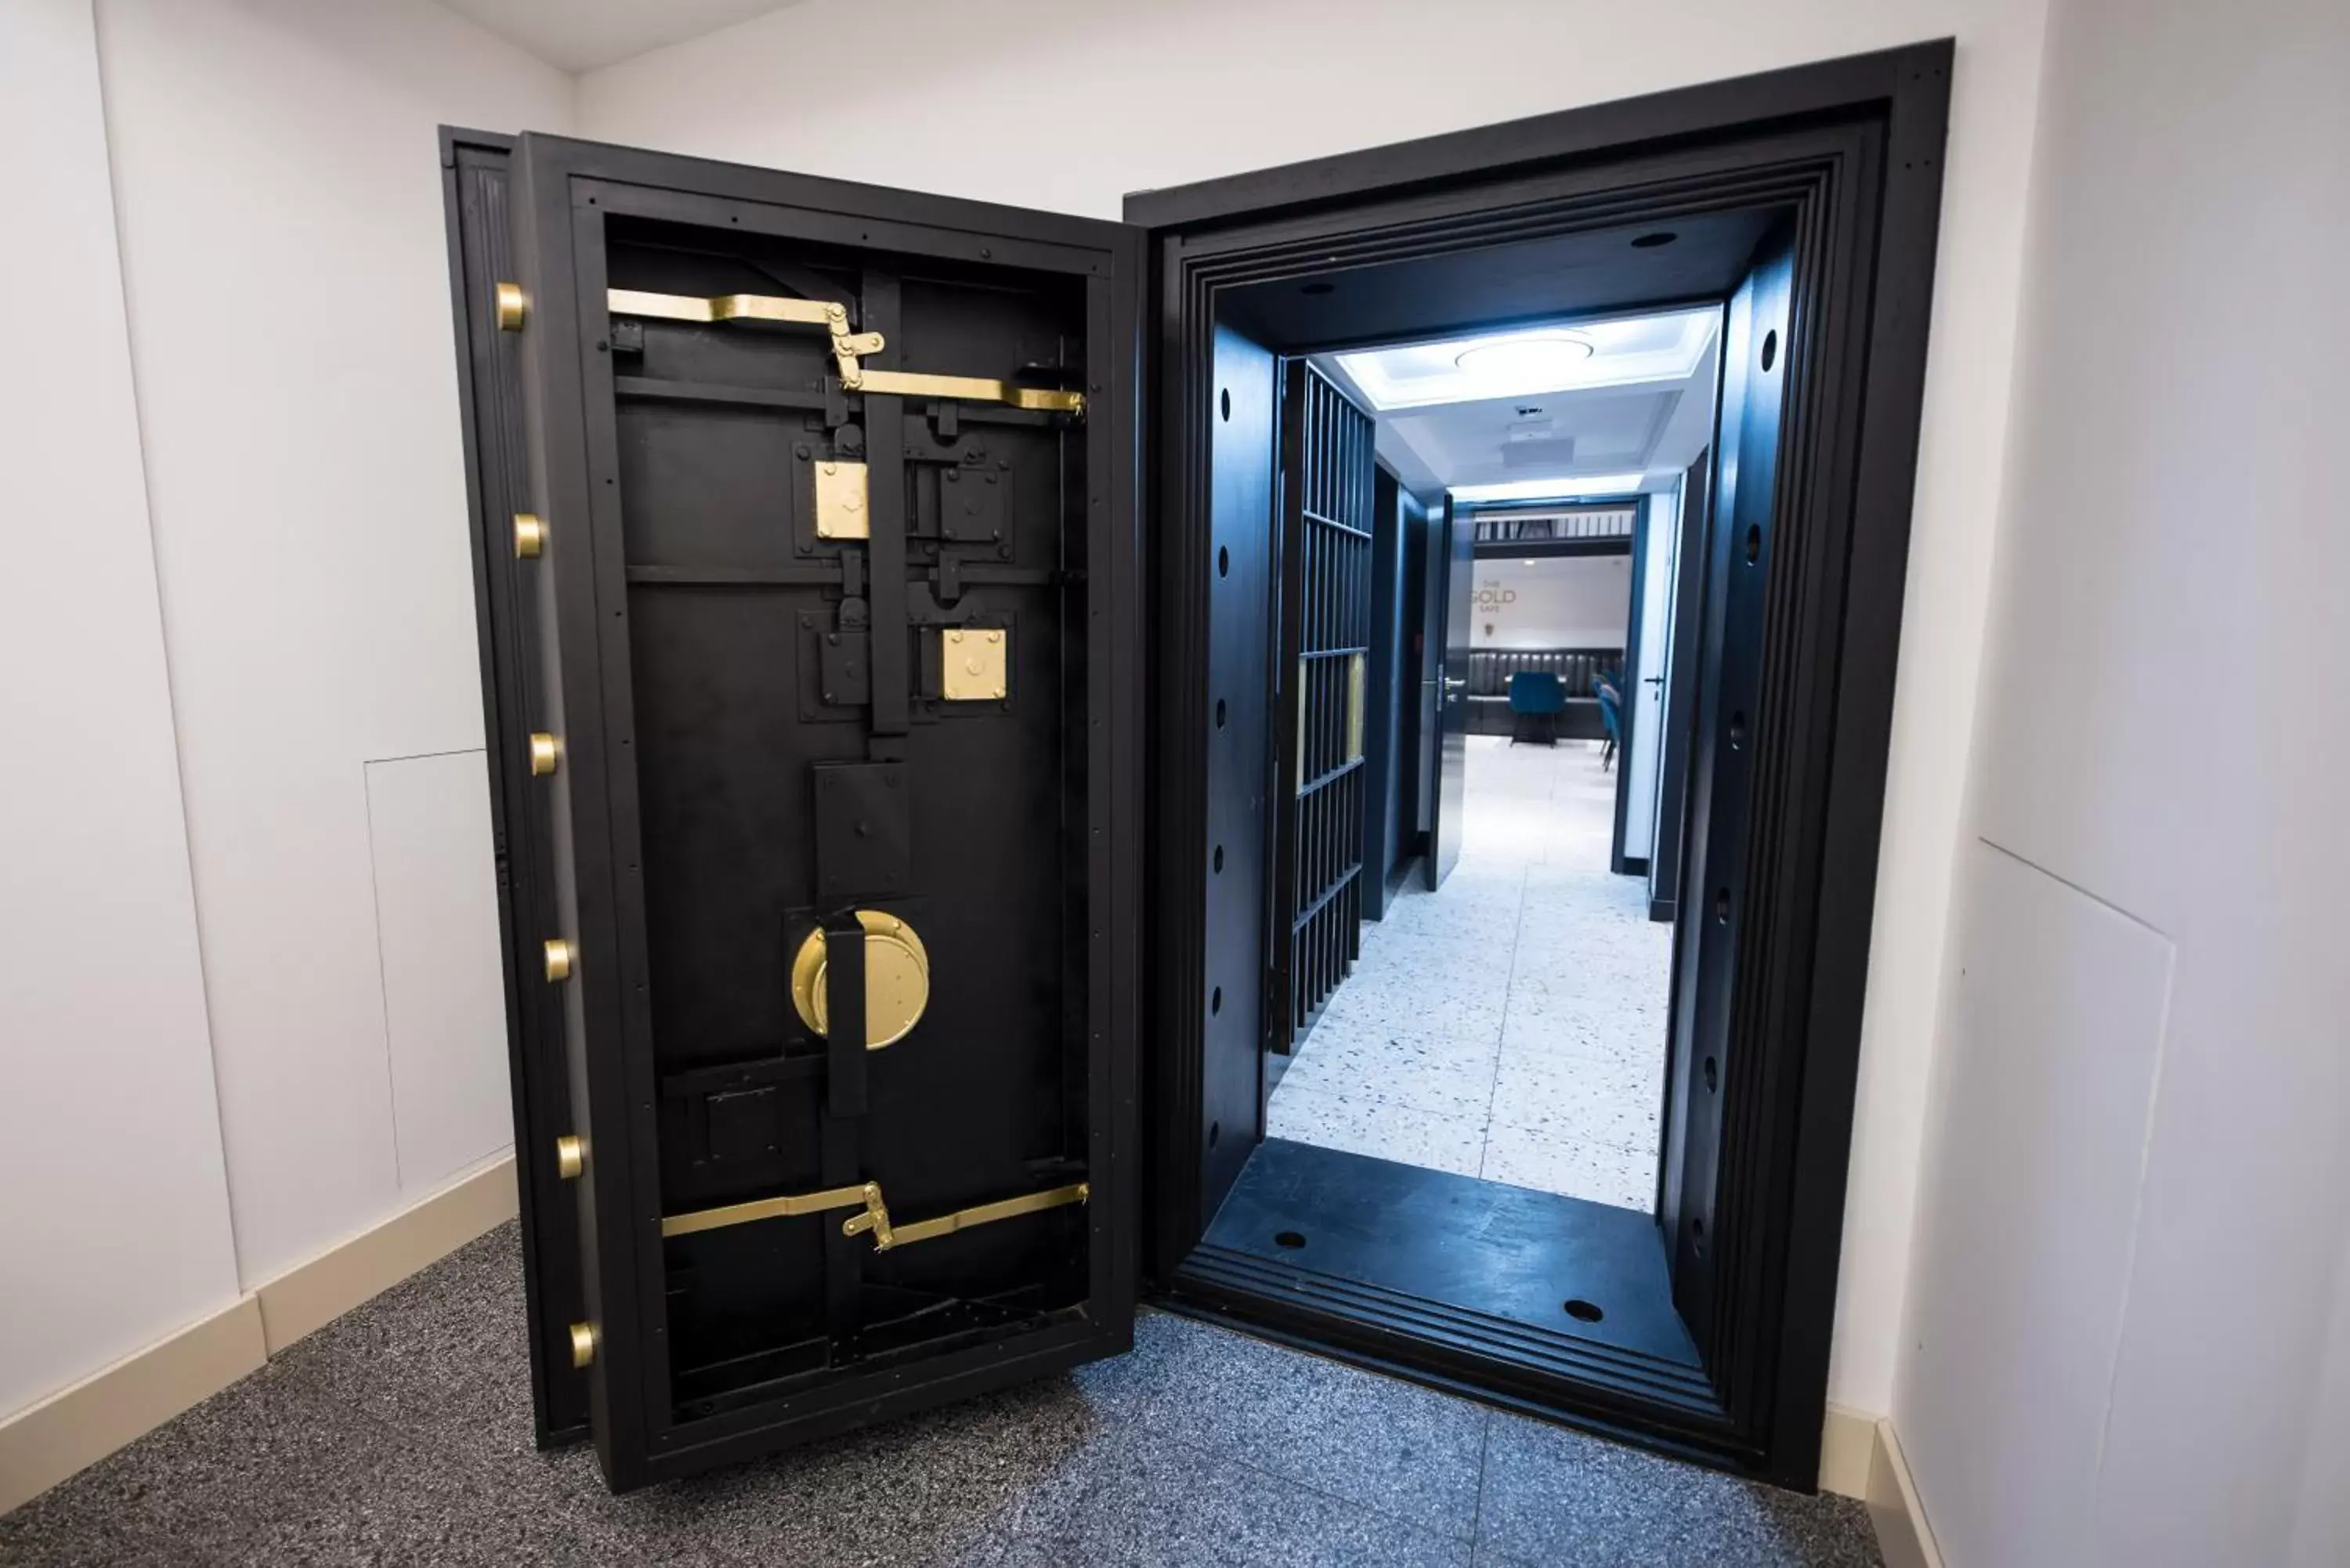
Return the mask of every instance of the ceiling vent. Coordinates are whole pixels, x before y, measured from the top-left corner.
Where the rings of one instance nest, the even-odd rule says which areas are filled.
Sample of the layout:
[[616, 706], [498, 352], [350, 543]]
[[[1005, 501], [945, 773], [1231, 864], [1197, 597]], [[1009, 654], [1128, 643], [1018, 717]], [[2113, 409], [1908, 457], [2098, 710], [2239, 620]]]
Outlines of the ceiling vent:
[[1555, 472], [1572, 464], [1575, 444], [1573, 438], [1555, 438], [1546, 440], [1511, 441], [1503, 443], [1500, 450], [1502, 464], [1506, 469], [1534, 467]]

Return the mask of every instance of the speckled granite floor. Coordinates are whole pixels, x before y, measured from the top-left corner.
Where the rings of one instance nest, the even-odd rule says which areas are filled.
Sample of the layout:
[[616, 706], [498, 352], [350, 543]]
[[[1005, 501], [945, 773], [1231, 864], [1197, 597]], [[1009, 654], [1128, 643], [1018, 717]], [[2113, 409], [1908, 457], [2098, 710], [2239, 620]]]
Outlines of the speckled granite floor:
[[835, 1564], [1397, 1564], [1523, 1568], [1601, 1564], [1864, 1565], [1881, 1563], [1861, 1505], [1757, 1487], [1166, 1314], [1145, 1314], [1135, 1354], [1064, 1377], [824, 1446], [618, 1499], [605, 1492], [585, 1449], [542, 1455], [531, 1449], [518, 1241], [508, 1225], [295, 1346], [265, 1370], [0, 1521], [0, 1563], [14, 1564], [566, 1564], [662, 1563], [826, 1568]]
[[1413, 880], [1380, 921], [1365, 923], [1362, 958], [1281, 1078], [1270, 1103], [1268, 1132], [1295, 1140], [1631, 1209], [1653, 1207], [1660, 1138], [1672, 925], [1648, 919], [1646, 879], [1608, 870], [1617, 774], [1601, 768], [1596, 742], [1513, 746], [1503, 736], [1469, 736], [1462, 858], [1441, 889], [1430, 894]]

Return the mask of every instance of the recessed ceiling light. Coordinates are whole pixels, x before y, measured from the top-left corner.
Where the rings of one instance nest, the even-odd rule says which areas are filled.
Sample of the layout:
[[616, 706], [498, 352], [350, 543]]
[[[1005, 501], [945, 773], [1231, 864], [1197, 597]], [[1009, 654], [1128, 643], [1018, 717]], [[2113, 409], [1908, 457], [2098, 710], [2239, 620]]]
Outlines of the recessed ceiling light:
[[1459, 503], [1564, 500], [1596, 496], [1627, 495], [1638, 492], [1645, 476], [1638, 472], [1609, 475], [1532, 479], [1449, 487], [1449, 493]]
[[1474, 375], [1513, 379], [1555, 373], [1592, 358], [1595, 346], [1586, 337], [1566, 333], [1540, 333], [1492, 340], [1471, 345], [1455, 355], [1455, 367]]
[[1719, 306], [1558, 322], [1388, 348], [1343, 352], [1337, 359], [1374, 407], [1381, 410], [1504, 400], [1529, 406], [1546, 402], [1546, 394], [1688, 379], [1695, 373], [1715, 335]]

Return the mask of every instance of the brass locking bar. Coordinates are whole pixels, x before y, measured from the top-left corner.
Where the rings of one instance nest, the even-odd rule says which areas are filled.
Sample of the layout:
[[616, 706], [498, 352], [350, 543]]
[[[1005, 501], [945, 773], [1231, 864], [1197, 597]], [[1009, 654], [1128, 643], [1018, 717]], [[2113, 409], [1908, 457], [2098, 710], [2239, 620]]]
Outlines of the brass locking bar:
[[771, 1198], [663, 1217], [660, 1232], [666, 1238], [776, 1218], [804, 1215], [861, 1206], [887, 1231], [887, 1212], [878, 1183], [868, 1182], [858, 1185]]
[[706, 297], [609, 288], [607, 307], [615, 315], [709, 324], [735, 320], [758, 320], [825, 327], [831, 335], [833, 353], [844, 390], [998, 403], [1024, 410], [1083, 414], [1086, 396], [1079, 392], [1015, 387], [998, 379], [863, 368], [861, 357], [881, 352], [886, 341], [880, 332], [849, 333], [846, 307], [837, 303], [785, 296], [742, 294]]
[[977, 402], [994, 402], [1029, 410], [1082, 413], [1086, 403], [1083, 392], [1011, 386], [998, 379], [925, 373], [861, 369], [855, 377], [843, 376], [845, 389], [875, 393], [941, 398]]
[[904, 1244], [938, 1238], [964, 1230], [1056, 1207], [1087, 1202], [1090, 1183], [1082, 1182], [968, 1208], [902, 1226], [894, 1225], [878, 1182], [783, 1196], [663, 1217], [660, 1231], [665, 1238], [773, 1219], [854, 1208], [863, 1210], [842, 1221], [842, 1234], [852, 1237], [871, 1231], [878, 1252]]
[[1080, 1182], [1059, 1188], [960, 1210], [925, 1220], [889, 1228], [886, 1210], [877, 1218], [873, 1211], [853, 1216], [842, 1223], [843, 1234], [856, 1235], [869, 1228], [876, 1230], [876, 1251], [949, 1235], [963, 1230], [1065, 1205], [1086, 1202], [1089, 1198], [1089, 1183]]
[[794, 297], [743, 294], [705, 297], [621, 289], [608, 289], [608, 309], [616, 315], [712, 324], [733, 320], [754, 320], [824, 327], [830, 335], [835, 359], [845, 384], [858, 374], [859, 356], [879, 352], [885, 342], [879, 332], [850, 333], [846, 306], [838, 303]]

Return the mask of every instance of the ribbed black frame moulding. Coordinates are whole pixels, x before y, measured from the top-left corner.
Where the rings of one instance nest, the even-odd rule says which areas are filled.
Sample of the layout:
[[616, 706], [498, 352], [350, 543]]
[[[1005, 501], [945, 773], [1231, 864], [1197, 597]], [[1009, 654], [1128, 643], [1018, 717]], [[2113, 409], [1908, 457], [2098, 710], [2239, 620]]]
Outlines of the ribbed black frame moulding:
[[[1355, 1360], [1808, 1491], [1816, 1483], [1921, 405], [1953, 46], [1942, 39], [1127, 198], [1126, 218], [1150, 230], [1156, 523], [1152, 687], [1149, 1138], [1151, 1282], [1173, 1303]], [[1768, 207], [1792, 213], [1798, 237], [1755, 762], [1722, 1109], [1704, 1376], [1691, 1380], [1563, 1334], [1542, 1334], [1204, 1245], [1201, 1129], [1211, 530], [1208, 454], [1212, 334], [1220, 293], [1234, 287], [1564, 233], [1670, 223], [1700, 213]]]

